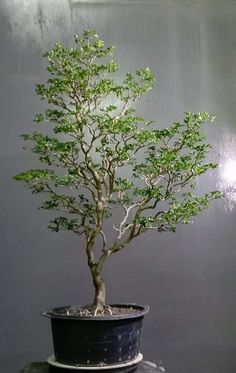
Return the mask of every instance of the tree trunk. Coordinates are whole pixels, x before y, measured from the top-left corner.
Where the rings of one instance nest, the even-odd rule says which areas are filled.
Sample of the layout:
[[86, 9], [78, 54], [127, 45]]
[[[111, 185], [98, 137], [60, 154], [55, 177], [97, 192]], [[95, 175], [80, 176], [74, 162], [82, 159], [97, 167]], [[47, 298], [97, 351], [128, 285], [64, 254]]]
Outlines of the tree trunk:
[[99, 307], [103, 307], [105, 305], [105, 301], [106, 291], [104, 282], [100, 273], [96, 273], [98, 272], [95, 270], [93, 270], [92, 273], [92, 277], [95, 290], [95, 294], [93, 304], [93, 306]]
[[98, 308], [102, 309], [105, 305], [105, 301], [106, 293], [105, 284], [104, 282], [101, 274], [103, 265], [104, 257], [102, 261], [100, 260], [96, 263], [93, 252], [93, 248], [95, 240], [90, 240], [90, 241], [87, 245], [86, 249], [88, 260], [88, 265], [90, 269], [95, 290], [95, 294], [92, 306], [94, 307], [92, 308]]

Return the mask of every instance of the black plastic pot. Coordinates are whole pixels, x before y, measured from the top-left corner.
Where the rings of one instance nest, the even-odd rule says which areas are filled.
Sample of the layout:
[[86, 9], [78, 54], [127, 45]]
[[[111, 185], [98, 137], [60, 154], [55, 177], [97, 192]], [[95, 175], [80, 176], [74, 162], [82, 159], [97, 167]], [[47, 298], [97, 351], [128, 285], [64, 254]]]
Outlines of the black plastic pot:
[[149, 307], [132, 304], [111, 305], [115, 307], [132, 308], [137, 312], [129, 313], [123, 315], [79, 317], [75, 316], [68, 316], [59, 314], [61, 310], [69, 307], [56, 308], [51, 311], [46, 311], [41, 314], [51, 318], [52, 331], [55, 359], [60, 363], [69, 365], [96, 366], [113, 365], [131, 362], [139, 356], [141, 338], [143, 317], [148, 311]]

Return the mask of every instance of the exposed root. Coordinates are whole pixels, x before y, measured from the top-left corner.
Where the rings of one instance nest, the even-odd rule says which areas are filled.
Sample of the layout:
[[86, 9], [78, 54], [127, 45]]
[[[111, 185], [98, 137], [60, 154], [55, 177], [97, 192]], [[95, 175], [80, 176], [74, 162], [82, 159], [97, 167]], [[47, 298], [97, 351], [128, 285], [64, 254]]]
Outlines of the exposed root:
[[94, 311], [93, 315], [96, 316], [106, 316], [104, 315], [108, 314], [112, 315], [112, 310], [110, 306], [109, 305], [105, 305], [101, 306], [102, 305], [98, 306], [97, 306]]

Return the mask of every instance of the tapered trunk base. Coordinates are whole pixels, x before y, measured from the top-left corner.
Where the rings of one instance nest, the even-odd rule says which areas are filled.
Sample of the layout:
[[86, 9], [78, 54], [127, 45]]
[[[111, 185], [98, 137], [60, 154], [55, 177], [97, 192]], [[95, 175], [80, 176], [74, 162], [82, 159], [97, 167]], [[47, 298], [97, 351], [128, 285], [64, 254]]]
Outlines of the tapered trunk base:
[[105, 306], [106, 296], [106, 290], [105, 285], [103, 279], [99, 276], [95, 275], [97, 276], [93, 276], [93, 282], [95, 289], [95, 293], [94, 300], [92, 306], [93, 307], [101, 309], [102, 308]]

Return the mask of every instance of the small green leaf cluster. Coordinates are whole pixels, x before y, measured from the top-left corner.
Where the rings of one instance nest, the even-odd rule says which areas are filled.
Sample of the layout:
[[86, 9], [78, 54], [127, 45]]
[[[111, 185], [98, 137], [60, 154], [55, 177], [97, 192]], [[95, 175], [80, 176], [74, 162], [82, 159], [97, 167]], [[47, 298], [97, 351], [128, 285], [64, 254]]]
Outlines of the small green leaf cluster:
[[189, 178], [193, 178], [199, 176], [208, 170], [218, 166], [212, 162], [203, 163], [211, 149], [210, 145], [205, 143], [205, 133], [201, 130], [205, 121], [211, 121], [214, 119], [206, 113], [200, 113], [196, 114], [186, 113], [183, 122], [175, 123], [166, 129], [160, 130], [146, 130], [138, 135], [140, 142], [145, 143], [149, 142], [146, 152], [146, 157], [142, 163], [136, 163], [134, 170], [134, 175], [140, 178], [140, 174], [150, 179], [160, 176], [166, 175], [172, 184], [183, 183]]
[[198, 215], [202, 211], [209, 207], [210, 202], [221, 197], [221, 193], [217, 191], [212, 191], [214, 192], [207, 193], [202, 196], [197, 196], [190, 192], [183, 193], [181, 199], [176, 197], [177, 196], [172, 196], [171, 201], [167, 209], [159, 210], [157, 214], [152, 216], [142, 216], [138, 217], [137, 221], [141, 226], [141, 232], [145, 232], [149, 229], [154, 229], [160, 232], [175, 232], [176, 228], [179, 223], [189, 224], [192, 220], [193, 217]]

